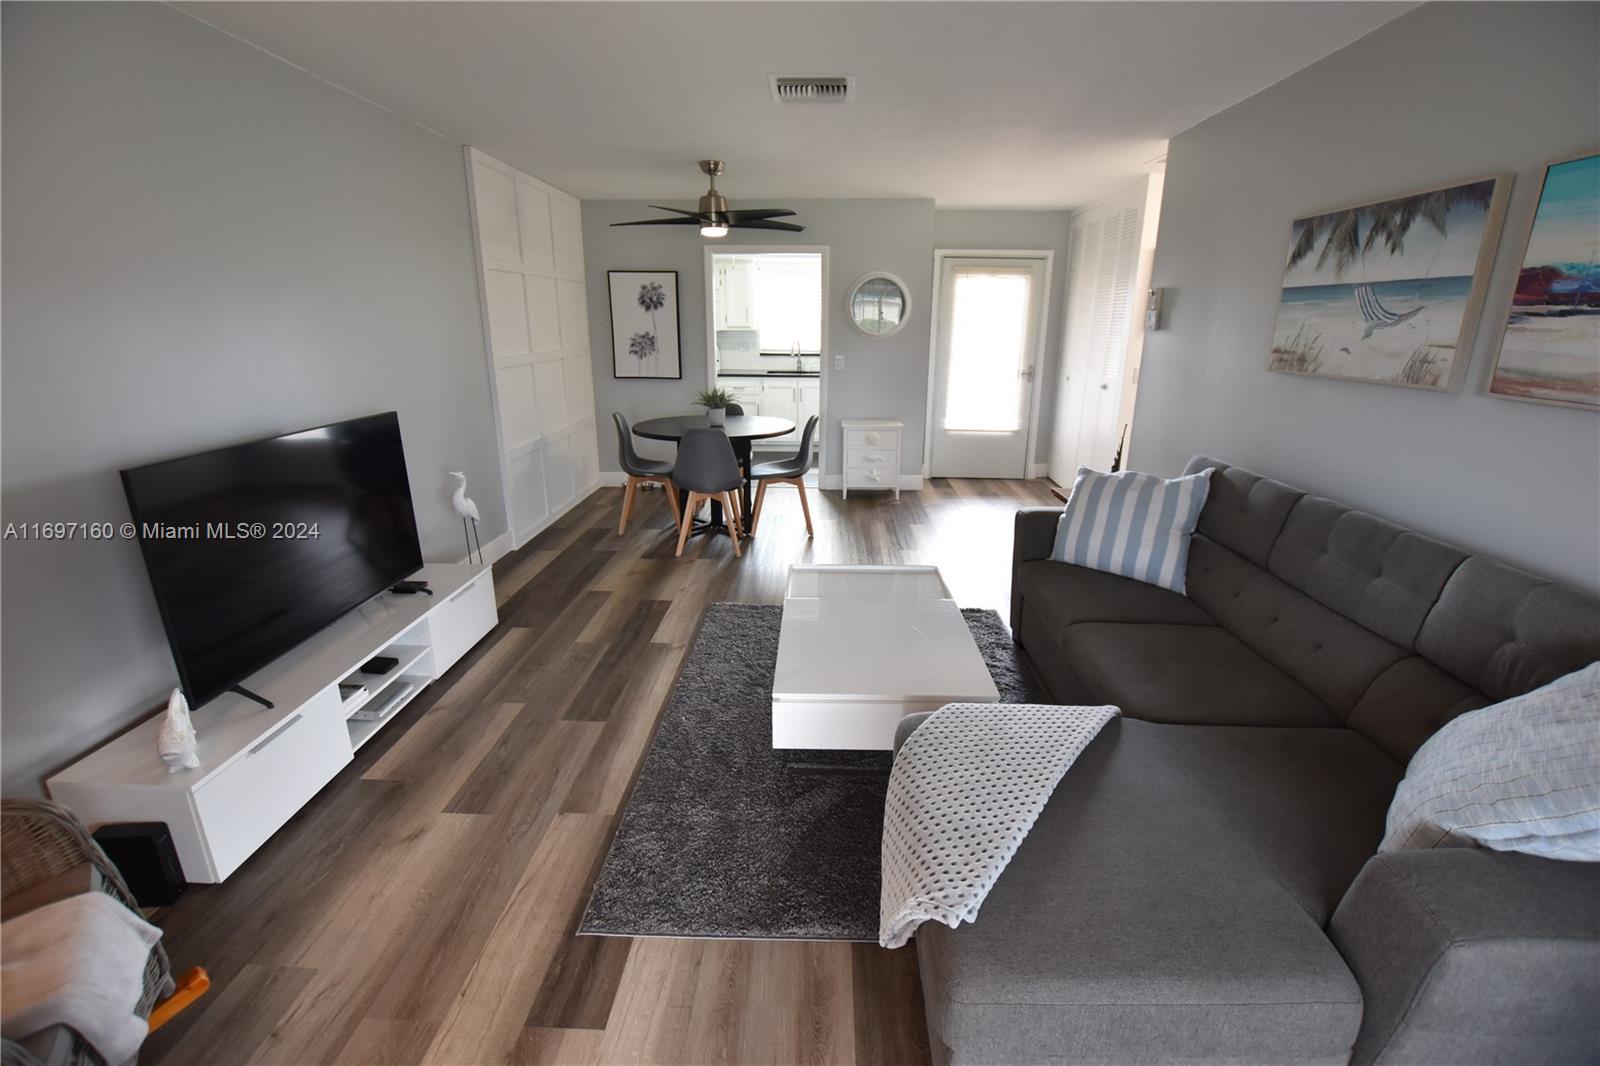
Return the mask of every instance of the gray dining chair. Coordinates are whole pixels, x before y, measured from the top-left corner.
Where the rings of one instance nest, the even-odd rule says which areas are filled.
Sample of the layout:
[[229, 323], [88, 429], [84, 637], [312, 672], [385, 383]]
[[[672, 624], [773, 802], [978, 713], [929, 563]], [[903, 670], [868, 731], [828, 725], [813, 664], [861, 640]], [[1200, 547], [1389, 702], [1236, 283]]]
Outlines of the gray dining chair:
[[718, 501], [725, 509], [735, 556], [741, 555], [742, 525], [737, 501], [742, 484], [742, 473], [731, 443], [723, 431], [709, 427], [686, 430], [679, 442], [677, 461], [671, 478], [687, 496], [682, 515], [676, 554], [681, 557], [700, 503]]
[[636, 489], [642, 483], [662, 484], [667, 494], [675, 516], [678, 512], [679, 499], [673, 480], [674, 464], [670, 462], [644, 459], [634, 449], [630, 424], [620, 412], [613, 412], [618, 438], [620, 465], [627, 478], [618, 532], [619, 537], [624, 534], [633, 508]]
[[819, 419], [814, 415], [809, 418], [804, 428], [799, 450], [794, 456], [754, 465], [751, 470], [751, 478], [759, 482], [750, 520], [750, 531], [753, 536], [759, 522], [765, 495], [769, 483], [792, 485], [798, 489], [808, 537], [814, 536], [806, 489], [803, 478], [813, 464], [813, 439]]

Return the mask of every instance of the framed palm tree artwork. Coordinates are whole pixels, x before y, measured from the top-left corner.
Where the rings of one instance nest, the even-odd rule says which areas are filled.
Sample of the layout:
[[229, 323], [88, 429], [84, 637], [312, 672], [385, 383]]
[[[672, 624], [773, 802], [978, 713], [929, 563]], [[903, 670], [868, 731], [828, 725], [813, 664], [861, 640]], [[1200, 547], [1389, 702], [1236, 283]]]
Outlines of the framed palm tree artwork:
[[676, 271], [608, 271], [608, 278], [615, 378], [678, 379], [682, 377], [678, 301], [678, 276]]
[[1467, 369], [1509, 196], [1511, 178], [1503, 174], [1296, 218], [1293, 222], [1268, 367], [1273, 371], [1449, 392], [1459, 390]]

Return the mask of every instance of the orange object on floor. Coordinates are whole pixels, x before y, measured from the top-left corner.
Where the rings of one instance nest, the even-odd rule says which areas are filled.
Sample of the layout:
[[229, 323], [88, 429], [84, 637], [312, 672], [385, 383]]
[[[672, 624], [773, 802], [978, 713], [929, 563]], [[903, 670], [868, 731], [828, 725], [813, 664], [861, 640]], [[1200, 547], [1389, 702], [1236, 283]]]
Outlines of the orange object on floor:
[[207, 992], [211, 983], [207, 971], [201, 967], [194, 967], [176, 978], [174, 994], [156, 1004], [148, 1019], [149, 1031], [154, 1032]]

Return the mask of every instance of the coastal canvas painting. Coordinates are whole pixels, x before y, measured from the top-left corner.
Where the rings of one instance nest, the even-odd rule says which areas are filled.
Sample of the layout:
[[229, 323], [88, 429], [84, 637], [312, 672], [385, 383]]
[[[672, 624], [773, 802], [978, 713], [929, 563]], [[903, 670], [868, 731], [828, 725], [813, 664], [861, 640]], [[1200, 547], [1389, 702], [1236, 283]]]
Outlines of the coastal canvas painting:
[[1468, 361], [1510, 183], [1508, 178], [1488, 178], [1295, 219], [1268, 365], [1271, 370], [1444, 391], [1459, 388]]
[[1591, 155], [1550, 165], [1546, 171], [1528, 243], [1506, 321], [1500, 353], [1488, 387], [1491, 394], [1524, 400], [1600, 410], [1600, 155]]
[[681, 378], [677, 272], [673, 271], [608, 271], [615, 378]]

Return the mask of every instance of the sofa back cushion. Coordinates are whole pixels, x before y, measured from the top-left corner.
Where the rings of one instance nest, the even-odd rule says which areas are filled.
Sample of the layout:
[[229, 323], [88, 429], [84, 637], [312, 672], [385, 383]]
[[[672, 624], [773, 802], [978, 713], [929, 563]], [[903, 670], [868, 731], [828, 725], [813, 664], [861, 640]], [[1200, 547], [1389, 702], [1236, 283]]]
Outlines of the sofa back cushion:
[[1268, 557], [1268, 570], [1295, 588], [1407, 651], [1415, 650], [1416, 636], [1452, 574], [1468, 556], [1466, 552], [1331, 500], [1307, 495], [1298, 500], [1289, 513]]
[[1387, 669], [1407, 656], [1408, 652], [1309, 597], [1264, 569], [1211, 539], [1196, 535], [1191, 545], [1187, 594], [1226, 630], [1320, 699], [1344, 722], [1375, 679]]
[[1269, 554], [1292, 507], [1305, 494], [1301, 491], [1243, 469], [1202, 456], [1195, 456], [1183, 471], [1186, 476], [1212, 468], [1207, 501], [1199, 520], [1197, 531], [1259, 566], [1266, 566]]
[[1520, 695], [1600, 659], [1600, 598], [1543, 579], [1487, 558], [1472, 555], [1454, 571], [1418, 634], [1416, 651], [1496, 702]]

